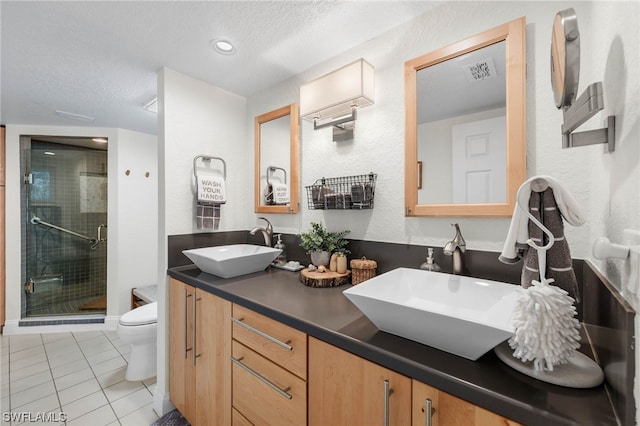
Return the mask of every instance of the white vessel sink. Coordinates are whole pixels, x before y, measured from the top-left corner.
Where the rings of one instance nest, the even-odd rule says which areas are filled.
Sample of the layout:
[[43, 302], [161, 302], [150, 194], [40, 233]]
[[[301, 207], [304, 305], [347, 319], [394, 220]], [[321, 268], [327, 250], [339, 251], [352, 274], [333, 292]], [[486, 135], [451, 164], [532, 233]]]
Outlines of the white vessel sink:
[[512, 311], [519, 294], [517, 285], [443, 273], [405, 268], [398, 268], [370, 279], [348, 289], [343, 292], [380, 330], [410, 339], [471, 360], [475, 360], [513, 335]]
[[182, 251], [198, 268], [204, 272], [224, 278], [229, 278], [264, 270], [280, 253], [282, 250], [269, 247], [247, 244], [235, 244], [186, 250]]

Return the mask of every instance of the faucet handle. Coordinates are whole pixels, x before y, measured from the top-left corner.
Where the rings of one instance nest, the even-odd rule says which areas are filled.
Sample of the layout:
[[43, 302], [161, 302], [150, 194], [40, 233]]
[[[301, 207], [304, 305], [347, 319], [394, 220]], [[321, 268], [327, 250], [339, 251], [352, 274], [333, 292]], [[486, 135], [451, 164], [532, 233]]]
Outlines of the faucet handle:
[[456, 235], [454, 237], [453, 242], [454, 242], [459, 246], [460, 250], [464, 252], [466, 248], [466, 242], [463, 237], [461, 233], [460, 228], [458, 223], [452, 223], [451, 225], [455, 227], [456, 231]]
[[272, 233], [273, 231], [273, 227], [271, 223], [267, 218], [263, 217], [258, 217], [258, 219], [262, 219], [263, 220], [267, 223], [266, 230], [267, 232]]

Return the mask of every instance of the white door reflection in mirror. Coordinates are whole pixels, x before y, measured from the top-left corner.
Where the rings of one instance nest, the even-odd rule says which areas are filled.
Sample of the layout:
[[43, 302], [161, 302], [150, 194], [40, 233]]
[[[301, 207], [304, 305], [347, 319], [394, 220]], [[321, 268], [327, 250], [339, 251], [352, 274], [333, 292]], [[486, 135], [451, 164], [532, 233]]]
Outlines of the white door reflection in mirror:
[[506, 202], [506, 129], [505, 115], [494, 118], [457, 125], [453, 127], [452, 160], [452, 203], [491, 203]]

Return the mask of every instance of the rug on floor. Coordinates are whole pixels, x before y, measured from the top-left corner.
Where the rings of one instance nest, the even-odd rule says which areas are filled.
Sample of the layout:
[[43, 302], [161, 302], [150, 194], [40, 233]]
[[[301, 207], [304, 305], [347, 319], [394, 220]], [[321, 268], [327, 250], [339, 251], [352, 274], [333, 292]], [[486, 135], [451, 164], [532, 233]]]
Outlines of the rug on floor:
[[176, 408], [161, 417], [149, 426], [190, 426], [190, 424], [181, 414]]

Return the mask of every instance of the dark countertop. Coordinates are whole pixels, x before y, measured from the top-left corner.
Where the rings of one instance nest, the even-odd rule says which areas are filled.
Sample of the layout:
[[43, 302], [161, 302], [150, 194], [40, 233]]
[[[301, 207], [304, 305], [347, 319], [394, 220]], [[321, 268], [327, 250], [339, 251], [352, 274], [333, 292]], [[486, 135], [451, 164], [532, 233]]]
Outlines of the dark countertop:
[[588, 389], [574, 389], [548, 384], [523, 375], [502, 363], [492, 351], [474, 362], [379, 330], [341, 293], [350, 285], [331, 288], [315, 288], [304, 286], [299, 280], [299, 273], [270, 268], [266, 271], [228, 279], [224, 279], [202, 272], [194, 265], [168, 269], [168, 274], [172, 277], [255, 311], [364, 358], [521, 423], [529, 425], [614, 425], [618, 424], [604, 386]]

